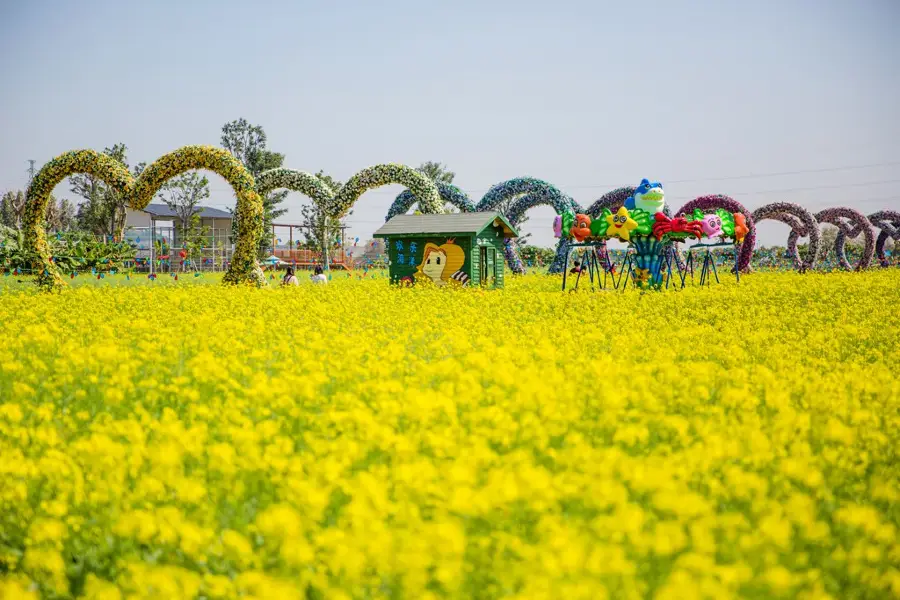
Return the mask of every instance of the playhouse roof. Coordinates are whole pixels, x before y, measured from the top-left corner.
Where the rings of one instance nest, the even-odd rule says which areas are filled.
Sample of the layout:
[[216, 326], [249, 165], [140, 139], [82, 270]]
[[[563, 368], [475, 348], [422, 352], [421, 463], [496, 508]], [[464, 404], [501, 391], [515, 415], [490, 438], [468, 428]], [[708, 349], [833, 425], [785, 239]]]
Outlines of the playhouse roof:
[[[175, 210], [164, 204], [149, 204], [141, 210], [159, 218], [177, 218], [178, 214]], [[194, 213], [203, 218], [232, 219], [234, 215], [227, 211], [204, 206], [196, 206]]]
[[501, 227], [505, 238], [518, 237], [518, 233], [503, 215], [497, 212], [461, 212], [463, 213], [440, 214], [401, 215], [394, 217], [372, 235], [377, 238], [395, 235], [462, 234], [477, 235], [491, 227]]

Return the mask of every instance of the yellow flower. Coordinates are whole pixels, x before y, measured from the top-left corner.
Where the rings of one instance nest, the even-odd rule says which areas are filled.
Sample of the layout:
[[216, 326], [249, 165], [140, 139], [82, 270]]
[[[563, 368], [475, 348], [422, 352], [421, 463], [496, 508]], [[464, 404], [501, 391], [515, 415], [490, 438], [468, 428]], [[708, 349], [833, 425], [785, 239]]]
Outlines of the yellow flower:
[[823, 275], [755, 274], [708, 289], [689, 286], [673, 294], [559, 295], [557, 277], [514, 277], [501, 292], [394, 288], [383, 279], [335, 278], [326, 291], [308, 285], [291, 290], [195, 284], [160, 286], [159, 282], [77, 283], [63, 294], [39, 294], [0, 277], [0, 561], [0, 597], [65, 597], [74, 577], [84, 578], [83, 596], [98, 598], [254, 598], [358, 597], [737, 598], [749, 595], [814, 599], [841, 595], [880, 598], [898, 594], [900, 472], [895, 459], [900, 436], [896, 294], [900, 270]]

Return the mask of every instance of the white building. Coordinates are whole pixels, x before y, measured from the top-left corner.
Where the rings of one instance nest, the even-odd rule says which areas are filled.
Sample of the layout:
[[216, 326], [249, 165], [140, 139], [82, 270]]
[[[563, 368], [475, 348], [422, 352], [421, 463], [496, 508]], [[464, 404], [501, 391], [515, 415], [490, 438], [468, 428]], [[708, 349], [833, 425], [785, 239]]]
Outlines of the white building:
[[[155, 251], [152, 241], [161, 242], [170, 252], [182, 249], [182, 237], [183, 225], [176, 212], [164, 204], [150, 204], [142, 210], [126, 209], [126, 239], [137, 246], [137, 257], [153, 260]], [[195, 213], [200, 216], [200, 227], [206, 230], [204, 234], [206, 238], [202, 254], [203, 262], [215, 267], [220, 268], [233, 252], [232, 227], [233, 215], [227, 211], [209, 207], [198, 206]]]

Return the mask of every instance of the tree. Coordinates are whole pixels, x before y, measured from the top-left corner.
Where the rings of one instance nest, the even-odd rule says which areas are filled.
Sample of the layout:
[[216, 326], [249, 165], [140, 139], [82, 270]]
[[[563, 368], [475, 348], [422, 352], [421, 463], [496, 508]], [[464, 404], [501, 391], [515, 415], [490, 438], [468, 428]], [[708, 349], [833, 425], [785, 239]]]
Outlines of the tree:
[[[263, 127], [259, 125], [251, 125], [244, 117], [226, 124], [222, 126], [221, 145], [241, 162], [254, 178], [259, 176], [264, 171], [281, 167], [284, 161], [284, 155], [267, 149], [267, 138]], [[263, 233], [270, 232], [275, 219], [283, 215], [287, 210], [277, 208], [290, 193], [286, 190], [270, 191], [262, 198], [264, 211], [264, 220]], [[268, 245], [268, 235], [260, 235], [260, 251], [264, 250]], [[237, 215], [232, 225], [236, 236]]]
[[168, 181], [163, 188], [164, 192], [160, 195], [160, 199], [177, 215], [181, 228], [180, 234], [182, 246], [186, 249], [190, 246], [202, 245], [202, 240], [198, 240], [199, 220], [196, 215], [199, 211], [198, 204], [210, 196], [208, 178], [195, 171], [190, 171]]
[[427, 161], [427, 162], [420, 164], [415, 170], [428, 177], [434, 182], [451, 183], [455, 177], [455, 173], [449, 170], [446, 166], [439, 162]]
[[323, 170], [319, 170], [315, 175], [318, 179], [327, 185], [332, 191], [335, 195], [341, 190], [343, 186], [343, 182], [337, 181], [333, 177], [329, 175], [324, 173]]
[[[331, 216], [320, 206], [314, 203], [302, 206], [301, 215], [305, 241], [305, 245], [309, 248], [318, 248], [322, 254], [324, 264], [328, 265], [330, 252], [337, 246], [344, 223], [343, 218], [338, 219]], [[336, 193], [342, 188], [343, 184], [321, 170], [314, 175]]]
[[65, 198], [58, 200], [51, 195], [45, 222], [46, 229], [56, 232], [66, 231], [72, 228], [75, 224], [75, 207], [71, 201]]
[[[127, 197], [106, 185], [102, 180], [91, 175], [80, 174], [69, 177], [70, 191], [84, 199], [78, 206], [76, 220], [81, 228], [98, 235], [108, 235], [118, 238], [123, 237], [126, 220]], [[127, 146], [123, 143], [117, 143], [113, 147], [104, 149], [103, 153], [113, 158], [131, 170], [135, 177], [141, 174], [146, 164], [142, 162], [131, 168], [127, 161]]]
[[[438, 162], [428, 161], [419, 165], [415, 170], [429, 178], [433, 181], [450, 184], [455, 177], [455, 173], [449, 170], [446, 166]], [[459, 212], [456, 208], [449, 204], [445, 204], [444, 210], [447, 214]], [[414, 214], [421, 214], [418, 210]]]
[[26, 204], [26, 194], [20, 190], [15, 192], [11, 191], [7, 191], [0, 199], [0, 224], [15, 229], [19, 229], [24, 215], [24, 211]]

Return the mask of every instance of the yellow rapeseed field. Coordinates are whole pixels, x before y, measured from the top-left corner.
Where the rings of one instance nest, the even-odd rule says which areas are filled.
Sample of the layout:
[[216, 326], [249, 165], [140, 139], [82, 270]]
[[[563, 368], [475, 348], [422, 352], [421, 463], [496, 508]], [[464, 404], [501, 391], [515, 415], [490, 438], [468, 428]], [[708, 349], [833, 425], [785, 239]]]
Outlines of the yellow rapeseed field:
[[340, 279], [321, 287], [251, 289], [204, 285], [85, 285], [53, 295], [8, 285], [0, 294], [0, 598], [428, 598], [657, 598], [900, 598], [900, 269], [857, 274], [757, 274], [707, 289], [657, 293], [561, 293], [552, 276], [512, 277], [503, 291], [390, 288], [385, 280]]

